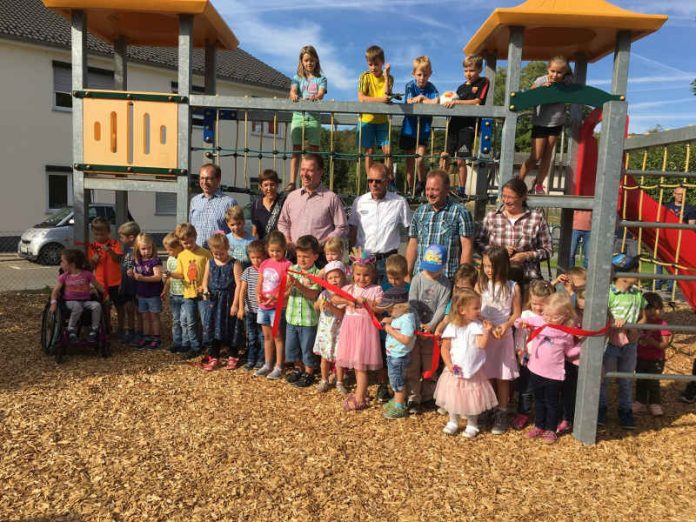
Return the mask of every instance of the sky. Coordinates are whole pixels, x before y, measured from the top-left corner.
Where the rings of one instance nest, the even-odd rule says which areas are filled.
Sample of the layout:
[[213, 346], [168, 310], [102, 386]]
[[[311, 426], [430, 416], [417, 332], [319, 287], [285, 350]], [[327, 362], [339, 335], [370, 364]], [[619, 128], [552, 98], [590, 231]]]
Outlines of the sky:
[[[308, 44], [316, 47], [328, 85], [327, 100], [356, 101], [358, 76], [365, 68], [364, 50], [371, 45], [380, 45], [385, 51], [386, 59], [391, 65], [397, 92], [403, 92], [403, 86], [410, 80], [413, 58], [424, 54], [429, 56], [433, 65], [432, 81], [440, 91], [455, 90], [462, 81], [462, 49], [494, 8], [518, 5], [520, 0], [473, 0], [461, 1], [433, 0], [316, 0], [309, 2], [294, 2], [286, 0], [214, 0], [214, 5], [240, 40], [240, 47], [290, 77], [296, 72], [300, 47]], [[614, 0], [614, 5], [637, 12], [668, 15], [669, 19], [660, 30], [632, 44], [627, 99], [629, 103], [630, 133], [642, 133], [659, 125], [666, 129], [696, 124], [696, 96], [691, 92], [690, 83], [696, 76], [696, 0]], [[612, 57], [588, 65], [588, 83], [601, 89], [610, 90]], [[500, 60], [497, 67], [506, 66]]]

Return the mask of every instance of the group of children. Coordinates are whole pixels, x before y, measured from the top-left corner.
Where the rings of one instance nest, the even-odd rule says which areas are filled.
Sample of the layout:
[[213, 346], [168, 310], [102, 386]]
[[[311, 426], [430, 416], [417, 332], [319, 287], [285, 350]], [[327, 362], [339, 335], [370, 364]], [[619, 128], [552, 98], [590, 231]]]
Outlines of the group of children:
[[[406, 83], [403, 96], [407, 104], [440, 104], [448, 108], [460, 105], [481, 105], [486, 103], [490, 81], [481, 75], [483, 60], [480, 56], [467, 56], [463, 62], [465, 81], [453, 92], [441, 92], [429, 81], [432, 74], [432, 63], [426, 55], [413, 59], [412, 80]], [[544, 182], [550, 166], [554, 148], [565, 122], [565, 103], [536, 106], [532, 119], [532, 151], [521, 167], [519, 175], [523, 181], [529, 171], [537, 169], [532, 191], [538, 194], [544, 194]], [[427, 168], [424, 160], [431, 134], [432, 116], [406, 116], [403, 120], [398, 144], [408, 156], [406, 162], [406, 173], [409, 191], [423, 192]], [[464, 197], [467, 177], [466, 159], [472, 156], [477, 124], [477, 117], [456, 116], [449, 119], [446, 131], [446, 149], [441, 155], [440, 168], [447, 169], [450, 160], [455, 160], [457, 171], [457, 192]], [[400, 95], [393, 93], [394, 81], [382, 48], [370, 45], [365, 54], [368, 70], [361, 74], [358, 84], [358, 102], [388, 103]], [[327, 92], [327, 79], [322, 73], [319, 57], [315, 48], [309, 44], [300, 50], [297, 71], [291, 82], [290, 100], [320, 101]], [[364, 151], [366, 173], [372, 164], [375, 148], [381, 149], [386, 167], [391, 176], [391, 145], [387, 115], [362, 113], [357, 131], [357, 142]], [[300, 150], [319, 151], [321, 119], [317, 112], [295, 112], [292, 119], [291, 132], [294, 153], [291, 160], [289, 190], [295, 189]], [[530, 88], [545, 87], [573, 82], [568, 60], [559, 55], [549, 61], [546, 74], [535, 79]]]

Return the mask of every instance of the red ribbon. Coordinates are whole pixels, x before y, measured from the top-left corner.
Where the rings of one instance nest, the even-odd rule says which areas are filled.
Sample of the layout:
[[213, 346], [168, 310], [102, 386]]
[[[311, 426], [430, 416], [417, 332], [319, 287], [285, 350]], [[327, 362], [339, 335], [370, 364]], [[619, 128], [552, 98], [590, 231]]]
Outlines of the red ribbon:
[[596, 330], [586, 330], [579, 328], [572, 327], [564, 325], [549, 324], [545, 324], [534, 329], [528, 338], [527, 342], [531, 341], [541, 333], [541, 331], [548, 327], [579, 337], [598, 336], [605, 335], [611, 326], [608, 324], [603, 328]]
[[431, 369], [424, 371], [422, 375], [423, 379], [430, 379], [436, 371], [439, 365], [440, 353], [440, 336], [433, 333], [425, 332], [416, 332], [416, 335], [422, 337], [427, 338], [431, 338], [433, 341], [433, 353], [431, 363]]

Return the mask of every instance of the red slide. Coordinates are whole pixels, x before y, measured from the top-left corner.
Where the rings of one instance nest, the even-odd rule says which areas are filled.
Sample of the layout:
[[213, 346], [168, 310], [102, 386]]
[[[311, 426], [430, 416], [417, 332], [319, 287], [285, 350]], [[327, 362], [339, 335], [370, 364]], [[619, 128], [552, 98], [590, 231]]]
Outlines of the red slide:
[[[691, 269], [679, 271], [683, 275], [696, 275], [696, 247], [696, 232], [692, 230], [642, 228], [642, 240], [652, 250], [658, 239], [657, 257], [663, 262], [676, 264]], [[576, 170], [576, 195], [594, 196], [598, 150], [597, 141], [594, 135], [594, 129], [601, 120], [601, 109], [595, 109], [586, 119], [581, 127]], [[671, 223], [679, 223], [678, 216], [657, 203], [648, 193], [640, 189], [628, 190], [620, 189], [617, 209], [620, 215], [626, 201], [626, 220]], [[696, 310], [696, 281], [677, 281], [679, 287], [692, 308]], [[637, 183], [633, 177], [627, 176], [626, 187], [636, 187]], [[675, 254], [680, 243], [680, 256], [677, 262]], [[667, 272], [674, 273], [674, 268], [666, 266]], [[642, 205], [642, 213], [638, 215]], [[637, 230], [631, 230], [636, 234]]]

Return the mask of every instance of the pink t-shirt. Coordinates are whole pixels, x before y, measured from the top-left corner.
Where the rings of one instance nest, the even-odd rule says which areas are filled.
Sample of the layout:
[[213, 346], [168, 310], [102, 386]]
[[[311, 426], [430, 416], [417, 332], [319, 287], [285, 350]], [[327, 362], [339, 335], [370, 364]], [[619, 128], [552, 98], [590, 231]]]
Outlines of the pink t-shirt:
[[573, 216], [573, 222], [572, 227], [574, 230], [587, 231], [591, 231], [592, 211], [575, 210]]
[[76, 274], [71, 274], [66, 272], [58, 276], [58, 281], [63, 284], [64, 288], [63, 296], [66, 301], [86, 301], [91, 299], [90, 285], [95, 279], [94, 274], [89, 271], [83, 270]]
[[[563, 332], [548, 325], [531, 342], [531, 352], [528, 364], [529, 371], [544, 378], [556, 380], [565, 380], [565, 360], [575, 358], [580, 352], [580, 346], [576, 344], [574, 336]], [[527, 317], [526, 323], [534, 327], [539, 327], [545, 324], [543, 317]]]
[[[668, 330], [651, 330], [647, 331], [642, 331], [637, 343], [637, 355], [638, 359], [654, 361], [666, 359], [664, 350], [651, 346], [647, 346], [644, 341], [649, 338], [650, 338], [657, 342], [662, 342], [662, 336], [668, 336], [672, 333]], [[653, 324], [665, 325], [669, 323], [665, 321], [661, 320]]]
[[[263, 261], [259, 267], [259, 273], [263, 278], [263, 282], [259, 292], [262, 301], [272, 296], [278, 297], [278, 293], [281, 282], [287, 275], [287, 271], [291, 265], [290, 261], [286, 259], [279, 261], [274, 260], [269, 258]], [[276, 307], [273, 305], [265, 305], [259, 302], [259, 308], [265, 310], [271, 310]]]

